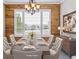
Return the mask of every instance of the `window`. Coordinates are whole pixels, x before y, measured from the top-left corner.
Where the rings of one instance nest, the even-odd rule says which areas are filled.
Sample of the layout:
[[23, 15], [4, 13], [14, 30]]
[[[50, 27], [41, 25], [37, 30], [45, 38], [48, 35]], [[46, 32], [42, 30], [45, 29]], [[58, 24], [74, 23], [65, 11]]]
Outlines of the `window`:
[[25, 33], [34, 32], [41, 34], [41, 24], [40, 19], [41, 21], [41, 16], [40, 12], [36, 12], [34, 15], [28, 14], [26, 11], [24, 14], [24, 22], [25, 32], [24, 30]]
[[43, 36], [45, 34], [50, 34], [51, 30], [50, 32], [50, 25], [51, 27], [50, 22], [51, 24], [50, 19], [50, 12], [48, 11], [43, 11], [42, 14], [42, 32]]
[[40, 35], [46, 34], [50, 34], [51, 33], [50, 29], [51, 31], [51, 22], [49, 21], [51, 21], [50, 17], [51, 19], [50, 14], [50, 10], [46, 9], [48, 10], [41, 10], [38, 12], [37, 12], [33, 15], [32, 16], [29, 12], [28, 14], [27, 11], [21, 10], [17, 10], [19, 9], [15, 10], [15, 24], [14, 28], [15, 26], [14, 33], [15, 31], [15, 36], [22, 36], [29, 33], [30, 32], [35, 32], [37, 34], [42, 34]]
[[24, 22], [23, 17], [23, 13], [21, 11], [17, 11], [15, 14], [15, 19], [14, 23], [15, 27], [14, 25], [15, 29], [14, 27], [15, 36], [22, 36], [24, 31], [24, 24], [23, 20]]

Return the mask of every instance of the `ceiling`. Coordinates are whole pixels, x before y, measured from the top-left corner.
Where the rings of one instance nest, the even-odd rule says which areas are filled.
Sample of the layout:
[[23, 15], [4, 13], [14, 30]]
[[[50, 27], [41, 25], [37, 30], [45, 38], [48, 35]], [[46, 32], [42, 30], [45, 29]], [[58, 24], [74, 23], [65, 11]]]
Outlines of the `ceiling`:
[[[20, 4], [28, 3], [30, 1], [28, 0], [4, 0], [5, 5], [7, 2], [8, 4], [10, 3], [13, 4], [11, 3], [15, 4], [13, 3], [17, 4], [15, 3]], [[50, 3], [48, 4], [56, 3], [60, 3], [64, 0], [35, 0], [35, 2], [40, 3]]]

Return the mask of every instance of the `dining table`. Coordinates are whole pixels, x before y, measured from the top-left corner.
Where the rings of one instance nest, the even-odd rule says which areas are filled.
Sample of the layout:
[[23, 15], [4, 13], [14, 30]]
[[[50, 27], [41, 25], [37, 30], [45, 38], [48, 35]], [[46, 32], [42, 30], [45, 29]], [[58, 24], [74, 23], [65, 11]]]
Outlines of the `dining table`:
[[[15, 44], [17, 45], [13, 46], [12, 50], [16, 50], [28, 52], [31, 51], [29, 52], [34, 51], [42, 51], [42, 54], [47, 54], [45, 53], [49, 54], [49, 47], [47, 46], [39, 46], [36, 44], [41, 43], [45, 43], [47, 42], [43, 42], [42, 39], [43, 38], [34, 39], [32, 40], [24, 38], [22, 38], [20, 39], [16, 42], [20, 44]], [[31, 41], [32, 41], [32, 42], [31, 43]]]

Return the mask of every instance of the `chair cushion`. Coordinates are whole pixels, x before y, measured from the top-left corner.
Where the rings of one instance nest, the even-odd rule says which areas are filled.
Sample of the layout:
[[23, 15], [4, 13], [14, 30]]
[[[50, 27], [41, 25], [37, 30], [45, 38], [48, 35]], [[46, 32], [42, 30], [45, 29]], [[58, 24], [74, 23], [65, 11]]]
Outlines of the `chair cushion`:
[[51, 49], [50, 48], [50, 53], [51, 55], [55, 55], [56, 53], [56, 51]]
[[16, 44], [16, 40], [14, 34], [11, 34], [10, 36], [11, 42], [14, 46]]
[[8, 49], [4, 52], [8, 55], [10, 55], [11, 51], [11, 49]]
[[5, 51], [10, 48], [11, 48], [7, 42], [5, 41], [3, 41], [3, 50]]
[[49, 46], [49, 48], [52, 48], [53, 44], [53, 39], [51, 43]]
[[44, 42], [38, 42], [37, 45], [40, 46], [48, 46], [48, 43]]
[[54, 50], [56, 49], [56, 45], [53, 45], [51, 49]]
[[58, 49], [56, 48], [60, 45], [59, 41], [60, 42], [59, 38], [56, 38], [56, 40], [53, 44], [52, 49], [54, 50]]
[[25, 46], [26, 42], [16, 42], [16, 45], [20, 45], [24, 44]]
[[59, 41], [59, 39], [58, 36], [53, 44], [54, 45], [56, 45]]

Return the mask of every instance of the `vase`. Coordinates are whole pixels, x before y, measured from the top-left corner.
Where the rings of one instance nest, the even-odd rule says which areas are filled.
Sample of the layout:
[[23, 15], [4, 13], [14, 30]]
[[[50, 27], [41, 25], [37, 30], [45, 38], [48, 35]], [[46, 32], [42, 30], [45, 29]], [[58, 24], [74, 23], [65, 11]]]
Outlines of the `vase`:
[[33, 45], [33, 39], [30, 40], [30, 45]]

